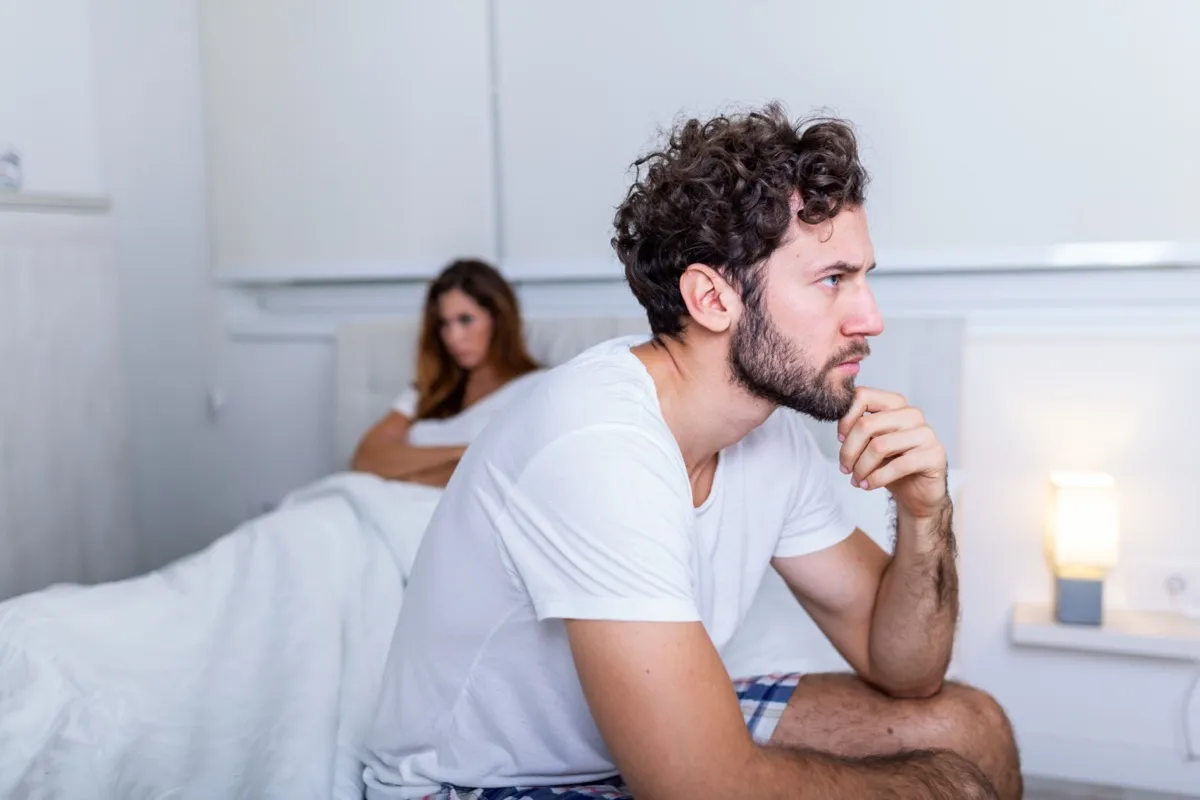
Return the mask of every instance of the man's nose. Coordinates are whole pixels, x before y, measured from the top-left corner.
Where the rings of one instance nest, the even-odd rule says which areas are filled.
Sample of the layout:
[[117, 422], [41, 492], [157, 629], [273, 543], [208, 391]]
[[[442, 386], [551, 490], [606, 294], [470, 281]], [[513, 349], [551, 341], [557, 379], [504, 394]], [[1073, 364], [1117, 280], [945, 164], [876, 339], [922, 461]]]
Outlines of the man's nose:
[[884, 331], [884, 321], [878, 305], [870, 288], [864, 286], [856, 308], [854, 314], [848, 319], [843, 331], [846, 336], [878, 336]]

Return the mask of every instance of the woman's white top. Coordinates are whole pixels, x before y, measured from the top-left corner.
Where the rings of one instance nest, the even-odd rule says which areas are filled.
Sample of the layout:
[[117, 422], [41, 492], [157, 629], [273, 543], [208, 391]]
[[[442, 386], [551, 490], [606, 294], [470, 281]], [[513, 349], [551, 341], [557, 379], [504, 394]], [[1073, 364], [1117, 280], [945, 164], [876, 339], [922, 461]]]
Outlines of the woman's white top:
[[[532, 385], [535, 379], [542, 374], [544, 370], [535, 370], [510, 381], [454, 416], [448, 418], [419, 420], [412, 423], [408, 432], [408, 444], [417, 447], [461, 446], [470, 444], [497, 412]], [[410, 388], [401, 394], [392, 405], [392, 409], [412, 420], [415, 416], [418, 397], [416, 388]]]

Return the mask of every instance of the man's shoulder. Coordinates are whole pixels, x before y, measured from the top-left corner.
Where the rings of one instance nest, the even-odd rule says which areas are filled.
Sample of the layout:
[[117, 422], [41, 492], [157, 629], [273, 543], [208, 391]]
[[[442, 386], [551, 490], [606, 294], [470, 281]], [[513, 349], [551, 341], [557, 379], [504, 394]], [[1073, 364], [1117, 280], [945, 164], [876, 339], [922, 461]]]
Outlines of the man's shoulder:
[[629, 342], [622, 339], [603, 343], [580, 354], [565, 363], [545, 371], [523, 399], [524, 410], [541, 423], [562, 425], [570, 428], [595, 424], [652, 424], [656, 415], [657, 398], [653, 383], [641, 362], [629, 351]]
[[[503, 463], [511, 473], [518, 473], [543, 451], [571, 451], [572, 457], [585, 458], [595, 449], [612, 458], [614, 449], [631, 439], [637, 444], [649, 442], [668, 452], [673, 438], [661, 416], [653, 382], [639, 360], [619, 340], [589, 350], [561, 365], [545, 370], [519, 394], [519, 398], [501, 411], [471, 447], [478, 453], [485, 456], [492, 469]], [[635, 446], [629, 456], [635, 458], [640, 448]]]

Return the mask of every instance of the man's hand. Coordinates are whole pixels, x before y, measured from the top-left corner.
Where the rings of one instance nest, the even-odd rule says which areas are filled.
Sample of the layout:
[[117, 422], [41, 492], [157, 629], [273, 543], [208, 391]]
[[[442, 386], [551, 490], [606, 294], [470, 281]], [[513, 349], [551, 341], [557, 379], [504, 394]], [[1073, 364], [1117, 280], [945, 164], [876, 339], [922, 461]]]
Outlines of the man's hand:
[[[828, 602], [835, 595], [821, 588], [821, 581], [808, 577], [814, 570], [799, 562], [776, 565], [802, 603], [818, 611], [813, 617], [832, 640], [857, 658], [856, 669], [890, 694], [906, 697], [926, 697], [939, 690], [950, 661], [958, 612], [958, 589], [952, 507], [947, 489], [947, 460], [945, 450], [919, 410], [909, 406], [901, 395], [860, 386], [848, 413], [838, 423], [841, 471], [852, 475], [853, 485], [867, 489], [888, 488], [897, 504], [896, 545], [879, 578], [876, 590], [865, 593], [872, 604], [868, 615], [863, 602]], [[860, 584], [871, 573], [859, 566]], [[842, 558], [849, 563], [874, 564], [870, 561]]]
[[838, 423], [839, 439], [842, 443], [839, 459], [843, 473], [852, 475], [853, 485], [866, 489], [887, 488], [895, 499], [898, 509], [917, 519], [931, 519], [943, 511], [947, 501], [947, 460], [945, 451], [919, 409], [909, 406], [903, 396], [873, 388], [859, 387], [850, 410]]

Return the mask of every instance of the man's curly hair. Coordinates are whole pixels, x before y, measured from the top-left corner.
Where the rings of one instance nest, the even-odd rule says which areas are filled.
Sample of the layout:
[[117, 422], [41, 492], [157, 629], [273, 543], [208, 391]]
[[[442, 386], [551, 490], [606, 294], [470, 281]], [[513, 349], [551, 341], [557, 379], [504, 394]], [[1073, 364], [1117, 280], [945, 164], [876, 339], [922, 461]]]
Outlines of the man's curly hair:
[[797, 217], [806, 224], [816, 224], [836, 216], [843, 208], [863, 205], [869, 176], [859, 159], [856, 138], [851, 126], [841, 119], [817, 117], [792, 123], [778, 102], [758, 110], [720, 116], [704, 121], [690, 119], [670, 132], [664, 147], [635, 160], [636, 179], [615, 214], [616, 233], [611, 243], [623, 265], [630, 288], [647, 313], [652, 332], [657, 336], [679, 336], [688, 313], [678, 285], [686, 266], [700, 262], [720, 271], [747, 299], [757, 291], [760, 264], [783, 243], [791, 221], [791, 198], [798, 193], [802, 205]]

